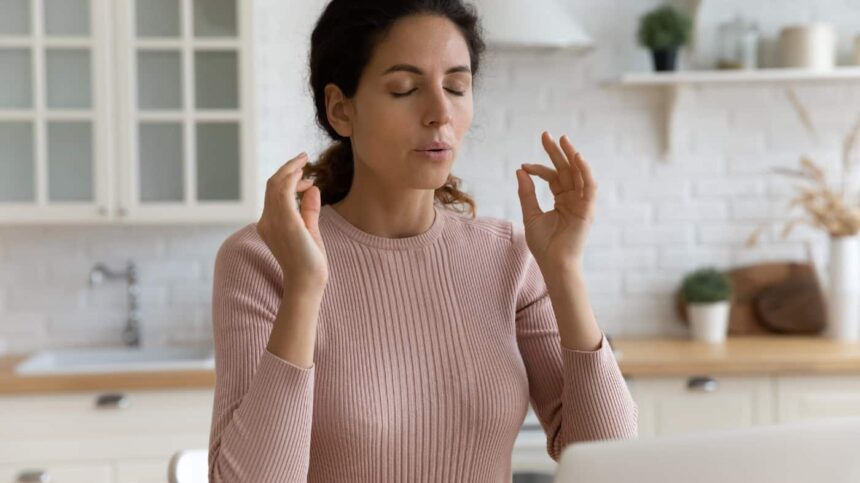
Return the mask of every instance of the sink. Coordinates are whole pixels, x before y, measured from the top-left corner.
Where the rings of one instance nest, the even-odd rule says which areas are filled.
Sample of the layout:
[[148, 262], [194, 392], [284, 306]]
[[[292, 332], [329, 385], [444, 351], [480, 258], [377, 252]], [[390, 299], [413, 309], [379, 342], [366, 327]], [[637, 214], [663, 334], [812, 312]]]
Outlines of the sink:
[[214, 351], [212, 347], [158, 346], [141, 348], [129, 347], [61, 348], [38, 351], [22, 361], [15, 366], [15, 373], [20, 375], [35, 374], [107, 373], [118, 372], [187, 370], [205, 370], [214, 368]]

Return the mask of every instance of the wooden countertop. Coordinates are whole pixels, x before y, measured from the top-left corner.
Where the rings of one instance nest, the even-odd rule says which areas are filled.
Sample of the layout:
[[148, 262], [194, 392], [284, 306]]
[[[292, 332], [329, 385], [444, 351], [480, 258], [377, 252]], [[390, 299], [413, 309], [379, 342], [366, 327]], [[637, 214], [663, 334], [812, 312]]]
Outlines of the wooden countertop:
[[145, 372], [122, 372], [98, 374], [73, 374], [19, 375], [14, 372], [15, 365], [29, 356], [17, 354], [0, 357], [0, 395], [7, 394], [42, 393], [101, 390], [161, 389], [180, 388], [188, 389], [195, 388], [214, 388], [215, 380], [215, 370], [192, 370]]
[[[729, 338], [723, 345], [711, 345], [692, 341], [686, 338], [629, 338], [613, 337], [612, 342], [622, 373], [627, 377], [649, 376], [808, 374], [860, 374], [860, 343], [843, 343], [821, 337], [805, 336], [746, 336]], [[0, 358], [0, 394], [41, 393], [98, 390], [192, 388], [214, 388], [215, 378], [214, 370], [203, 370], [93, 374], [20, 375], [14, 374], [14, 366], [27, 355], [8, 355]]]
[[613, 338], [612, 343], [620, 367], [625, 376], [680, 376], [721, 374], [726, 375], [809, 374], [860, 374], [860, 343], [841, 342], [819, 336], [771, 335], [767, 336], [745, 336], [729, 337], [724, 344], [716, 345], [693, 341], [687, 338]]

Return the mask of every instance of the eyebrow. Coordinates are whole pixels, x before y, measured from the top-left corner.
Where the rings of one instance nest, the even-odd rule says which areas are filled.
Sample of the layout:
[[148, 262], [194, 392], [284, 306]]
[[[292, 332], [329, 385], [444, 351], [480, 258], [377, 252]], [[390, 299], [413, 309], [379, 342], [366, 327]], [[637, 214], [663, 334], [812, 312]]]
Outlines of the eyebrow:
[[[388, 68], [382, 75], [386, 75], [390, 73], [399, 71], [408, 72], [420, 75], [424, 75], [424, 72], [419, 68], [413, 65], [405, 64], [397, 64]], [[459, 66], [451, 67], [444, 73], [447, 75], [449, 74], [462, 72], [471, 73], [470, 67], [465, 65], [461, 65]]]

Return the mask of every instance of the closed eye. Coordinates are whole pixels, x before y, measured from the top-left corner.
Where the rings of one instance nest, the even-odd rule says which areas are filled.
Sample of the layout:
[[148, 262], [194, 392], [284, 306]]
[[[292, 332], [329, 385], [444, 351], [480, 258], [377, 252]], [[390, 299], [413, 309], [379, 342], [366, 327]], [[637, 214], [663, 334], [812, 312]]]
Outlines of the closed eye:
[[[416, 88], [404, 93], [392, 93], [393, 96], [398, 98], [407, 96], [411, 94], [417, 90], [417, 88]], [[458, 96], [463, 96], [466, 94], [463, 92], [450, 89], [446, 89], [446, 91]]]

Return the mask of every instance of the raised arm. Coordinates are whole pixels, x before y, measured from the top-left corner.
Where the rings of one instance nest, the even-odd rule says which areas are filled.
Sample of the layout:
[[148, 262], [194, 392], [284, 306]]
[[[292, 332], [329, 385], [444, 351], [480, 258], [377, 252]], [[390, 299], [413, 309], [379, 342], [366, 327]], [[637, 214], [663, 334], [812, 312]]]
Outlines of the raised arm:
[[[299, 180], [306, 157], [300, 156], [286, 163], [268, 181], [263, 215], [257, 224], [247, 226], [230, 237], [220, 247], [215, 263], [212, 306], [216, 367], [216, 386], [209, 446], [209, 481], [214, 482], [307, 482], [313, 410], [314, 365], [313, 359], [319, 310], [328, 276], [327, 262], [318, 227], [320, 192], [306, 180]], [[296, 192], [305, 191], [300, 210], [297, 205]]]
[[514, 251], [521, 261], [521, 271], [516, 306], [516, 329], [518, 345], [527, 370], [531, 403], [547, 437], [547, 452], [557, 462], [565, 445], [573, 442], [590, 440], [635, 438], [638, 433], [638, 408], [629, 391], [610, 346], [603, 334], [600, 347], [593, 351], [573, 350], [562, 345], [554, 312], [545, 282], [536, 262], [527, 249], [522, 231], [515, 229], [513, 235]]

